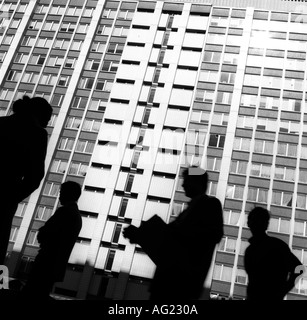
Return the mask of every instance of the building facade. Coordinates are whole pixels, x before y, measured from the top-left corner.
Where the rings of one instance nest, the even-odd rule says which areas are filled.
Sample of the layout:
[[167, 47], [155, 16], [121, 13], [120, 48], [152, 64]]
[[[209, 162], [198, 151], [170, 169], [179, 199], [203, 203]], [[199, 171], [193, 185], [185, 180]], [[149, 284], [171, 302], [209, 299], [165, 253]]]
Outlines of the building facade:
[[[208, 193], [219, 198], [223, 205], [225, 234], [216, 251], [206, 285], [213, 295], [244, 300], [247, 281], [243, 263], [243, 256], [250, 234], [246, 224], [246, 214], [256, 205], [267, 207], [272, 215], [268, 233], [284, 240], [303, 263], [307, 264], [307, 188], [307, 99], [306, 95], [307, 7], [304, 2], [240, 0], [184, 1], [167, 1], [37, 0], [3, 0], [0, 4], [0, 116], [10, 115], [12, 102], [24, 95], [45, 97], [52, 104], [54, 113], [48, 127], [49, 141], [46, 162], [46, 175], [39, 188], [19, 206], [14, 218], [7, 258], [11, 274], [22, 278], [26, 276], [38, 250], [37, 232], [58, 206], [58, 193], [61, 182], [73, 180], [82, 184], [82, 195], [79, 201], [83, 226], [69, 260], [64, 282], [55, 284], [54, 293], [81, 299], [148, 299], [148, 287], [156, 267], [139, 246], [131, 245], [122, 235], [123, 228], [131, 223], [137, 226], [155, 213], [167, 222], [171, 221], [185, 208], [187, 201], [182, 188], [182, 170], [190, 165], [199, 165], [208, 171], [210, 180]], [[302, 277], [286, 299], [307, 299], [307, 278]]]

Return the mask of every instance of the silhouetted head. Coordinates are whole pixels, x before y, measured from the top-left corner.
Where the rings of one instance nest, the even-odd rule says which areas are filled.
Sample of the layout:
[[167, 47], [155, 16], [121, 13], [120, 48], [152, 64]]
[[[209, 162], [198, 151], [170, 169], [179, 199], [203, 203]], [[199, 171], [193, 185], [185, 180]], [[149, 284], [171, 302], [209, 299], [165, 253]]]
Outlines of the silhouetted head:
[[73, 181], [66, 181], [68, 182], [64, 182], [61, 186], [59, 199], [62, 205], [66, 203], [73, 202], [77, 202], [81, 194], [81, 186], [77, 183]]
[[269, 224], [270, 216], [269, 212], [267, 209], [260, 207], [255, 207], [255, 208], [251, 210], [248, 216], [248, 220], [247, 224], [251, 231], [254, 236], [257, 235], [265, 234]]
[[13, 112], [18, 115], [24, 118], [29, 118], [35, 121], [40, 127], [46, 128], [47, 125], [51, 117], [53, 109], [49, 103], [44, 98], [38, 97], [31, 98], [27, 96], [23, 96], [23, 98], [18, 100], [13, 103]]
[[183, 186], [184, 190], [187, 197], [193, 198], [199, 195], [204, 194], [206, 193], [208, 181], [208, 175], [206, 171], [205, 170], [198, 167], [191, 167], [183, 171], [183, 179], [184, 177]]

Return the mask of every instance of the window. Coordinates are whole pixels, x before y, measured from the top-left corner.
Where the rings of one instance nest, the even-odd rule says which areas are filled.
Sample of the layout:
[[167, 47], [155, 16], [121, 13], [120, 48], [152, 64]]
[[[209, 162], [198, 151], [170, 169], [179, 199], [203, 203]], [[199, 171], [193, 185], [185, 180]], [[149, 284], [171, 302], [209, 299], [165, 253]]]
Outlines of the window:
[[113, 43], [109, 43], [109, 45], [107, 51], [108, 53], [121, 54], [123, 51], [124, 46], [123, 44]]
[[81, 78], [79, 82], [79, 88], [84, 89], [91, 89], [93, 86], [94, 82], [94, 78]]
[[75, 60], [75, 58], [67, 58], [64, 65], [65, 68], [74, 68]]
[[246, 271], [243, 269], [238, 268], [236, 272], [236, 275], [235, 282], [241, 284], [245, 284], [243, 285], [247, 284], [247, 281], [248, 277]]
[[128, 199], [126, 198], [122, 198], [119, 210], [118, 216], [120, 217], [124, 217], [125, 215], [125, 214], [127, 207], [128, 203]]
[[240, 212], [229, 210], [224, 210], [223, 212], [224, 224], [225, 224], [231, 225], [238, 226], [240, 217]]
[[98, 79], [96, 85], [95, 90], [106, 91], [111, 91], [111, 90], [113, 83], [112, 81], [103, 79]]
[[211, 196], [216, 196], [217, 188], [217, 182], [214, 182], [212, 181], [208, 183], [208, 194]]
[[61, 160], [53, 160], [50, 170], [51, 172], [62, 173], [64, 174], [66, 172], [67, 164], [68, 164], [67, 161]]
[[75, 151], [77, 152], [86, 153], [91, 153], [93, 152], [95, 143], [92, 141], [82, 140], [78, 140], [77, 142]]
[[222, 281], [231, 282], [232, 272], [232, 267], [228, 267], [224, 265], [216, 264], [215, 265], [213, 271], [213, 279]]
[[102, 65], [102, 70], [108, 72], [116, 72], [118, 68], [118, 62], [109, 61], [105, 60]]
[[86, 34], [88, 29], [88, 26], [90, 25], [86, 24], [79, 24], [76, 31], [77, 33], [81, 33]]
[[306, 183], [307, 183], [307, 170], [301, 169], [300, 167], [299, 172], [299, 182]]
[[86, 17], [92, 17], [93, 12], [93, 8], [85, 8], [83, 12], [83, 16]]
[[118, 14], [117, 18], [119, 18], [127, 20], [132, 20], [134, 13], [133, 11], [125, 10], [120, 10]]
[[216, 102], [222, 104], [231, 104], [232, 98], [232, 93], [228, 92], [218, 92], [217, 95]]
[[58, 148], [58, 149], [62, 150], [66, 150], [71, 151], [73, 148], [74, 143], [74, 139], [66, 138], [61, 138]]
[[110, 249], [109, 252], [108, 256], [106, 260], [105, 270], [107, 271], [111, 271], [112, 270], [112, 266], [114, 261], [116, 251]]
[[278, 145], [277, 154], [280, 155], [292, 157], [296, 157], [297, 155], [297, 145], [291, 144], [286, 143], [278, 142]]
[[214, 134], [210, 134], [209, 143], [208, 145], [212, 147], [214, 147], [223, 148], [224, 146], [225, 139], [225, 135]]
[[50, 218], [52, 214], [53, 208], [45, 206], [38, 206], [36, 210], [35, 217], [35, 219], [39, 220], [46, 221]]
[[131, 192], [131, 190], [134, 178], [135, 178], [135, 175], [133, 174], [128, 174], [128, 175], [125, 188], [125, 192]]
[[250, 149], [251, 139], [236, 137], [235, 136], [233, 147], [234, 150], [249, 151]]
[[10, 70], [8, 73], [6, 80], [9, 81], [16, 81], [16, 82], [20, 80], [21, 74], [22, 73], [14, 70]]
[[89, 106], [89, 110], [92, 110], [105, 111], [106, 105], [107, 105], [107, 101], [105, 100], [99, 99], [101, 100], [98, 100], [94, 99], [90, 101]]
[[60, 76], [59, 80], [58, 81], [58, 86], [67, 87], [70, 79], [70, 76]]
[[267, 203], [268, 191], [268, 190], [258, 188], [250, 187], [249, 186], [248, 191], [247, 200], [250, 201], [262, 203]]
[[82, 7], [68, 7], [65, 14], [69, 16], [81, 16], [82, 12]]
[[54, 197], [57, 197], [60, 188], [60, 184], [55, 183], [51, 182], [46, 182], [43, 191], [43, 195]]
[[81, 50], [81, 49], [83, 42], [84, 41], [78, 40], [73, 40], [71, 45], [70, 50]]
[[234, 84], [235, 78], [235, 73], [221, 72], [220, 81], [220, 83], [233, 84]]
[[25, 72], [23, 75], [22, 79], [21, 77], [21, 82], [32, 83], [36, 83], [38, 82], [39, 74], [37, 73], [31, 73]]
[[53, 48], [58, 49], [64, 49], [64, 50], [68, 49], [68, 48], [70, 41], [62, 39], [56, 39], [53, 44]]
[[63, 6], [52, 6], [50, 9], [49, 13], [51, 14], [55, 14], [62, 15], [65, 11], [65, 7]]
[[233, 160], [231, 162], [230, 169], [230, 173], [232, 173], [246, 175], [248, 162], [247, 161], [243, 161]]
[[100, 62], [99, 60], [88, 59], [85, 64], [85, 67], [83, 67], [87, 70], [91, 70], [95, 71], [98, 70]]
[[255, 95], [242, 94], [241, 96], [240, 105], [243, 106], [252, 107], [256, 107], [257, 103], [257, 96]]
[[83, 163], [80, 163], [72, 162], [70, 165], [69, 169], [68, 174], [80, 176], [85, 176], [88, 168], [88, 165]]
[[266, 178], [270, 178], [271, 174], [271, 165], [264, 164], [258, 163], [252, 163], [251, 168], [251, 172], [249, 173], [253, 176], [256, 176]]
[[232, 53], [227, 53], [225, 52], [223, 56], [223, 63], [226, 64], [230, 64], [237, 65], [238, 63], [238, 54]]
[[116, 14], [116, 8], [115, 10], [113, 9], [114, 10], [110, 9], [104, 9], [103, 12], [102, 17], [108, 18], [111, 19], [115, 18]]
[[218, 249], [219, 251], [223, 251], [233, 253], [235, 253], [236, 247], [236, 239], [234, 238], [227, 237], [223, 237], [220, 243], [219, 244]]
[[121, 27], [115, 26], [112, 33], [112, 36], [127, 36], [129, 32], [129, 28], [125, 27]]
[[249, 242], [241, 239], [240, 249], [239, 253], [240, 255], [244, 255], [245, 253], [246, 248], [249, 246]]
[[205, 142], [206, 134], [207, 136], [207, 131], [205, 130], [189, 130], [187, 134], [187, 136], [186, 140], [187, 144], [194, 145], [196, 144], [197, 145], [203, 146]]
[[29, 233], [27, 241], [27, 245], [37, 246], [38, 248], [39, 244], [37, 240], [38, 231], [31, 230]]
[[289, 111], [300, 112], [301, 110], [302, 101], [297, 99], [290, 99], [284, 98], [282, 99], [281, 108], [282, 110]]
[[258, 130], [265, 131], [269, 131], [276, 132], [277, 130], [277, 122], [278, 121], [267, 118], [262, 118], [258, 117], [256, 124], [257, 123], [256, 129]]
[[220, 125], [227, 126], [229, 117], [229, 115], [225, 113], [214, 113], [212, 117], [212, 124], [215, 125]]
[[51, 47], [53, 40], [48, 38], [38, 38], [36, 45], [38, 47], [44, 47], [48, 48]]
[[306, 221], [301, 221], [295, 220], [294, 225], [294, 234], [300, 236], [306, 237], [307, 235], [306, 225]]
[[277, 179], [282, 180], [295, 181], [295, 169], [293, 168], [288, 167], [276, 166], [275, 169], [275, 173], [274, 178]]
[[48, 6], [44, 5], [37, 5], [35, 9], [35, 12], [38, 13], [43, 14], [41, 13], [46, 13], [48, 10]]
[[254, 148], [254, 152], [258, 153], [262, 153], [271, 154], [273, 153], [274, 142], [273, 141], [261, 140], [255, 140]]
[[69, 32], [73, 33], [76, 27], [76, 24], [70, 23], [64, 23], [66, 22], [62, 23], [61, 27], [60, 28], [60, 32]]
[[[27, 59], [28, 55], [19, 54], [19, 56], [23, 57], [24, 55], [25, 59], [25, 60], [20, 59], [20, 61], [16, 61], [16, 57], [15, 59], [15, 62], [25, 63], [25, 62]], [[6, 52], [0, 52], [0, 63], [4, 61], [6, 54]]]
[[106, 45], [106, 43], [104, 42], [93, 42], [92, 46], [91, 47], [91, 51], [94, 52], [98, 52], [103, 53], [105, 49]]
[[101, 121], [95, 120], [85, 119], [83, 123], [82, 130], [87, 131], [89, 131], [98, 132], [101, 124]]
[[4, 100], [8, 100], [8, 101], [12, 99], [14, 91], [13, 90], [3, 89], [1, 90], [0, 91], [0, 99]]
[[54, 94], [51, 101], [51, 105], [56, 106], [61, 106], [62, 98], [63, 100], [63, 95], [58, 94]]
[[85, 109], [87, 102], [88, 99], [84, 97], [77, 97], [79, 96], [75, 97], [72, 105], [72, 108], [83, 109], [81, 110]]
[[32, 55], [29, 61], [29, 64], [43, 65], [46, 58], [46, 55]]
[[226, 194], [226, 198], [237, 199], [243, 199], [244, 187], [245, 186], [235, 185], [228, 185], [227, 187]]
[[237, 119], [237, 124], [236, 126], [240, 128], [245, 128], [252, 129], [254, 126], [254, 117], [246, 116], [239, 115]]
[[112, 241], [110, 242], [114, 243], [118, 243], [122, 228], [122, 224], [118, 223], [116, 223], [114, 230], [113, 236], [112, 239]]
[[14, 242], [15, 242], [18, 234], [19, 228], [20, 227], [16, 227], [15, 226], [11, 227], [11, 229], [9, 241]]
[[283, 219], [281, 218], [271, 217], [269, 222], [268, 231], [274, 232], [283, 233], [289, 234], [290, 226], [290, 220]]
[[275, 205], [279, 205], [283, 206], [292, 207], [292, 196], [294, 196], [290, 193], [274, 190], [273, 191], [272, 195], [272, 199], [271, 203]]
[[209, 123], [210, 113], [210, 112], [194, 110], [193, 109], [190, 121], [192, 121], [202, 123]]
[[307, 159], [307, 146], [306, 145], [302, 145], [301, 147], [301, 151], [300, 158]]
[[259, 106], [262, 108], [273, 109], [277, 109], [279, 108], [280, 100], [279, 98], [270, 97], [264, 96], [260, 96], [260, 102]]
[[299, 194], [298, 192], [297, 197], [296, 208], [302, 209], [306, 209], [306, 204], [307, 196], [304, 194]]
[[[14, 37], [13, 35], [7, 35], [5, 36], [4, 36], [1, 43], [5, 45], [10, 45]], [[35, 38], [29, 38], [28, 36], [29, 40], [26, 44], [22, 44], [22, 45], [31, 46], [32, 40], [33, 39]]]
[[218, 171], [219, 173], [221, 166], [221, 159], [219, 158], [207, 157], [207, 161], [206, 168], [207, 170]]
[[23, 217], [27, 207], [27, 203], [26, 203], [23, 202], [19, 203], [15, 213], [15, 216], [22, 217]]
[[281, 119], [280, 124], [279, 132], [283, 132], [287, 133], [296, 134], [298, 135], [300, 131], [300, 123], [298, 122], [288, 121], [282, 120]]
[[214, 99], [215, 92], [213, 91], [200, 89], [196, 89], [195, 100], [196, 101], [202, 101], [212, 103]]
[[42, 29], [48, 31], [57, 31], [59, 28], [59, 23], [57, 22], [50, 21], [46, 21], [43, 26]]
[[10, 22], [12, 23], [10, 24], [9, 28], [16, 29], [17, 29], [19, 25], [21, 20], [19, 19], [14, 19]]
[[79, 129], [81, 124], [81, 118], [72, 117], [68, 117], [65, 125], [65, 128], [74, 129]]
[[62, 66], [64, 62], [64, 58], [62, 57], [56, 56], [52, 56], [50, 57], [49, 57], [46, 64], [49, 66], [56, 66], [60, 67]]

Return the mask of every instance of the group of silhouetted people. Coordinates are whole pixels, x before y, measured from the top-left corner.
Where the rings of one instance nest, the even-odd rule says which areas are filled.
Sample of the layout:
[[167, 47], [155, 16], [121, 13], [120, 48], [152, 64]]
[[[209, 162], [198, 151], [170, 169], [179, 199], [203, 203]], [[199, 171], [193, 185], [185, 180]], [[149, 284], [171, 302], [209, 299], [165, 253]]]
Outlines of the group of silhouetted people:
[[[131, 225], [124, 229], [123, 234], [131, 243], [140, 245], [156, 265], [156, 269], [150, 290], [152, 300], [173, 301], [198, 299], [202, 296], [203, 286], [209, 270], [216, 247], [223, 237], [223, 212], [221, 202], [215, 197], [207, 196], [208, 175], [206, 171], [198, 167], [190, 167], [183, 172], [183, 186], [186, 196], [191, 199], [186, 209], [182, 211], [175, 220], [167, 224], [157, 215], [144, 222], [138, 227]], [[2, 156], [0, 160], [3, 170], [0, 182], [1, 212], [0, 235], [0, 264], [4, 264], [13, 217], [19, 203], [25, 199], [38, 188], [45, 173], [44, 165], [48, 139], [46, 128], [52, 113], [52, 108], [46, 100], [38, 97], [32, 98], [25, 96], [13, 103], [13, 115], [0, 118], [0, 139], [2, 146]], [[77, 202], [81, 194], [81, 185], [72, 181], [66, 181], [61, 186], [59, 198], [61, 205], [40, 230], [37, 237], [40, 247], [27, 282], [21, 293], [22, 298], [47, 299], [55, 282], [63, 280], [69, 257], [82, 226], [82, 221]], [[248, 277], [247, 300], [281, 300], [294, 286], [298, 274], [294, 271], [301, 263], [282, 240], [268, 236], [266, 232], [270, 217], [268, 210], [257, 206], [248, 214], [248, 226], [252, 233], [250, 244], [245, 253], [244, 264]]]
[[[40, 97], [31, 98], [25, 95], [22, 99], [15, 101], [12, 108], [14, 114], [4, 117], [0, 117], [0, 137], [2, 152], [0, 159], [0, 164], [3, 169], [0, 182], [1, 221], [0, 226], [0, 265], [4, 265], [13, 218], [19, 203], [28, 197], [38, 188], [45, 173], [45, 161], [48, 139], [46, 128], [51, 117], [53, 109], [47, 101]], [[30, 298], [48, 299], [54, 282], [63, 280], [68, 260], [71, 252], [82, 226], [82, 219], [78, 209], [77, 202], [81, 194], [81, 186], [73, 181], [66, 181], [61, 186], [59, 200], [62, 205], [39, 231], [37, 238], [40, 248], [27, 282], [21, 293], [21, 297]]]

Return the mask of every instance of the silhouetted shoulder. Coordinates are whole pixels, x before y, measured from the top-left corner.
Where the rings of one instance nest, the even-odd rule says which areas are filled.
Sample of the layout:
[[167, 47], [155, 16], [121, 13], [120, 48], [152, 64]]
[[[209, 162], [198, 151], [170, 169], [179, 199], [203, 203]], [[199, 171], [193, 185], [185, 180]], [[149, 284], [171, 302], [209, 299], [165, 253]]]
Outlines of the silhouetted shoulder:
[[271, 246], [272, 244], [272, 246], [280, 248], [282, 250], [290, 251], [289, 247], [288, 247], [287, 243], [280, 239], [276, 237], [268, 236], [268, 239], [270, 243]]

